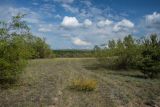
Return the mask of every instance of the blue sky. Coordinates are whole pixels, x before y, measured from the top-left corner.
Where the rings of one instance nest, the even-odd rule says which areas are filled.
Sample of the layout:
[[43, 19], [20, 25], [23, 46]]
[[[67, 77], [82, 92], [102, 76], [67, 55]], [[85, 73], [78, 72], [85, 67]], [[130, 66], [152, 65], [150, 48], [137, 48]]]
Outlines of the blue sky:
[[134, 35], [135, 39], [143, 36], [147, 36], [152, 33], [156, 33], [160, 35], [160, 0], [0, 0], [0, 20], [9, 20], [13, 16], [20, 12], [28, 15], [24, 19], [28, 24], [31, 28], [33, 33], [38, 36], [46, 38], [47, 43], [54, 49], [90, 49], [94, 47], [94, 45], [99, 45], [105, 43], [111, 39], [117, 39], [122, 38], [127, 35], [130, 34]]

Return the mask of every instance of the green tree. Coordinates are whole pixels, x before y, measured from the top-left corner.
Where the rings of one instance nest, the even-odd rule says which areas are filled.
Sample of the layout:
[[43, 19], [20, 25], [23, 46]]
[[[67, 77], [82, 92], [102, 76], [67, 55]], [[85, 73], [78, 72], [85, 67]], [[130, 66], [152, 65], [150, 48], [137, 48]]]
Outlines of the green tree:
[[108, 42], [108, 44], [109, 48], [100, 50], [98, 55], [98, 59], [103, 66], [106, 65], [106, 67], [110, 68], [123, 69], [137, 69], [141, 70], [145, 77], [153, 78], [158, 76], [160, 73], [160, 40], [156, 34], [153, 34], [149, 37], [151, 38], [143, 39], [144, 40], [140, 39], [136, 40], [130, 35], [126, 36], [123, 40], [117, 40], [117, 42], [111, 41]]
[[48, 44], [46, 44], [45, 39], [42, 39], [38, 37], [37, 38], [36, 36], [35, 41], [33, 44], [33, 49], [34, 47], [36, 57], [34, 58], [46, 58], [49, 57], [47, 58], [51, 57], [52, 53], [52, 52]]
[[52, 54], [49, 45], [46, 44], [45, 40], [38, 37], [33, 36], [30, 31], [30, 30], [25, 21], [22, 20], [25, 15], [23, 14], [18, 14], [17, 16], [13, 16], [11, 22], [5, 23], [7, 22], [1, 21], [0, 22], [0, 82], [4, 83], [8, 82], [12, 82], [18, 78], [20, 73], [22, 72], [26, 64], [26, 60], [30, 58], [43, 58], [47, 57]]
[[113, 49], [116, 47], [116, 43], [115, 40], [109, 40], [108, 43], [108, 48]]
[[10, 23], [6, 23], [2, 21], [1, 20], [0, 27], [0, 78], [1, 82], [11, 80], [11, 81], [17, 78], [18, 75], [24, 66], [25, 64], [25, 60], [29, 55], [30, 54], [24, 39], [20, 36], [28, 33], [28, 29], [25, 25], [25, 22], [21, 21], [21, 18], [23, 18], [23, 15], [18, 14], [17, 16], [13, 17], [11, 22]]
[[144, 41], [143, 48], [141, 55], [140, 61], [139, 65], [142, 72], [142, 74], [143, 72], [145, 76], [151, 78], [157, 77], [160, 72], [160, 49], [158, 37], [156, 34], [152, 34], [149, 39], [145, 39]]

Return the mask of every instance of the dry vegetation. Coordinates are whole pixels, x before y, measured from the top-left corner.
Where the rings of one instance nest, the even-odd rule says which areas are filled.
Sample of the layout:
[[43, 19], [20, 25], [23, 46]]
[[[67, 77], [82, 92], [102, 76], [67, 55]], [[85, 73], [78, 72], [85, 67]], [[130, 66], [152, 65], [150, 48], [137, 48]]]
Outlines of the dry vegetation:
[[86, 79], [75, 79], [71, 81], [71, 83], [70, 88], [73, 89], [81, 91], [92, 91], [96, 89], [97, 85], [97, 81], [96, 80]]
[[[98, 68], [96, 59], [92, 59], [80, 58], [82, 59], [74, 58], [60, 58], [58, 59], [47, 59], [33, 60], [29, 61], [29, 64], [25, 70], [17, 84], [6, 89], [2, 88], [0, 90], [0, 107], [147, 107], [151, 107], [155, 106], [156, 107], [160, 106], [160, 79], [145, 79], [141, 77], [143, 75], [138, 71], [118, 71], [108, 70], [104, 68]], [[68, 88], [74, 79], [75, 80], [79, 78], [83, 78], [83, 80], [93, 80], [97, 81], [93, 91], [79, 91]], [[78, 84], [84, 82], [78, 80]]]

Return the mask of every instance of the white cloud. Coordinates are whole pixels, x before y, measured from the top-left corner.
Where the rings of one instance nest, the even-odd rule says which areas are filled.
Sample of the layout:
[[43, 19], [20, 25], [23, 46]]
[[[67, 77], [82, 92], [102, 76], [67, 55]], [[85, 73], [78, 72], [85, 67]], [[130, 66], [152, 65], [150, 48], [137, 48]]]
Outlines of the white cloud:
[[83, 24], [84, 24], [85, 27], [91, 26], [92, 25], [92, 21], [88, 19], [85, 19]]
[[76, 27], [80, 26], [80, 24], [78, 20], [77, 21], [76, 17], [71, 17], [65, 16], [63, 19], [62, 23], [60, 24], [64, 27]]
[[31, 3], [36, 6], [40, 4], [36, 2], [33, 2], [35, 3]]
[[76, 37], [76, 38], [71, 39], [74, 41], [72, 41], [74, 45], [83, 46], [91, 45], [91, 43], [84, 40], [79, 39], [81, 38]]
[[46, 28], [39, 28], [38, 31], [43, 32], [51, 32], [53, 30]]
[[38, 30], [40, 32], [52, 32], [53, 31], [55, 26], [54, 26], [51, 24], [40, 24]]
[[146, 15], [146, 20], [149, 21], [154, 22], [158, 20], [159, 22], [160, 20], [160, 13], [154, 12], [154, 13], [150, 15]]
[[39, 11], [38, 12], [42, 13], [48, 16], [52, 16], [51, 17], [54, 15], [52, 14], [56, 12], [55, 5], [51, 3], [45, 3], [41, 5], [40, 6]]
[[154, 12], [154, 13], [150, 15], [146, 15], [145, 17], [145, 21], [146, 27], [158, 29], [160, 28], [160, 13]]
[[24, 18], [25, 21], [29, 23], [36, 23], [34, 24], [39, 23], [39, 20], [35, 18], [36, 19], [28, 18]]
[[86, 1], [88, 0], [84, 1], [81, 1], [82, 3], [89, 7], [92, 5], [91, 1]]
[[0, 17], [1, 19], [5, 19], [10, 20], [11, 17], [17, 15], [19, 13], [26, 14], [26, 16], [22, 19], [25, 21], [29, 23], [36, 24], [40, 22], [40, 15], [37, 13], [33, 11], [28, 8], [20, 7], [22, 8], [8, 7], [0, 7], [0, 11], [1, 15]]
[[91, 20], [87, 19], [85, 19], [83, 23], [80, 23], [77, 19], [76, 17], [72, 17], [66, 16], [62, 19], [64, 20], [61, 22], [61, 26], [64, 27], [68, 28], [79, 27], [88, 27], [92, 25], [93, 24]]
[[30, 10], [27, 10], [29, 11], [25, 13], [27, 14], [26, 17], [23, 19], [29, 23], [37, 24], [41, 22], [42, 22], [40, 18], [41, 16], [40, 17], [38, 13], [37, 15], [37, 13]]
[[69, 6], [71, 5], [66, 4], [62, 4], [62, 6], [66, 11], [74, 13], [79, 13], [79, 9], [74, 7]]
[[63, 18], [58, 14], [54, 16], [55, 18], [59, 19]]
[[114, 29], [114, 31], [127, 30], [134, 27], [134, 23], [129, 20], [125, 19], [121, 20], [121, 21], [116, 23], [113, 29]]
[[73, 3], [75, 1], [73, 0], [54, 0], [55, 2], [68, 3]]
[[94, 7], [90, 7], [90, 12], [94, 15], [101, 15], [103, 12], [101, 9]]
[[[77, 7], [73, 7], [69, 3], [69, 5], [65, 3], [65, 6], [63, 3], [64, 8], [69, 9], [65, 11], [68, 11], [77, 14], [73, 14], [77, 17], [71, 17], [67, 16], [63, 17], [56, 13], [52, 12], [49, 10], [54, 9], [54, 7], [47, 5], [40, 6], [40, 8], [41, 8], [46, 7], [43, 12], [41, 9], [37, 10], [39, 11], [34, 11], [30, 9], [20, 8], [10, 8], [10, 13], [14, 14], [18, 12], [19, 11], [27, 12], [29, 16], [26, 17], [25, 20], [30, 23], [34, 23], [34, 25], [32, 24], [30, 25], [34, 28], [33, 31], [35, 32], [40, 34], [47, 33], [44, 35], [48, 41], [54, 41], [49, 44], [51, 44], [57, 48], [58, 47], [62, 48], [65, 44], [66, 47], [79, 48], [85, 48], [89, 47], [91, 48], [95, 45], [102, 44], [106, 42], [107, 40], [112, 39], [121, 38], [128, 34], [129, 34], [133, 31], [131, 30], [123, 30], [127, 28], [129, 28], [129, 29], [134, 27], [134, 24], [130, 21], [126, 19], [119, 22], [112, 21], [115, 19], [105, 16], [103, 16], [104, 13], [102, 9], [99, 9], [91, 5], [91, 8], [90, 8], [86, 6], [85, 8], [81, 9]], [[44, 11], [48, 11], [52, 14], [52, 18], [62, 19], [61, 20], [63, 21], [59, 24], [57, 24], [57, 20], [54, 26], [53, 25], [49, 25], [46, 17], [48, 17], [47, 14], [44, 14]], [[1, 13], [9, 10], [6, 9], [8, 8], [4, 8], [0, 7], [0, 14]], [[113, 31], [118, 28], [117, 32]], [[8, 12], [6, 12], [6, 16], [8, 16]], [[64, 29], [60, 29], [63, 25]], [[99, 26], [106, 26], [101, 28]], [[67, 27], [70, 29], [65, 29], [65, 27]], [[3, 13], [0, 17], [4, 16]], [[85, 27], [85, 26], [90, 26], [86, 28]], [[1, 8], [3, 9], [2, 11]], [[158, 14], [157, 12], [156, 15]], [[113, 20], [108, 20], [111, 19]], [[41, 24], [40, 26], [38, 25]], [[36, 31], [38, 30], [39, 32]]]
[[110, 25], [114, 22], [113, 21], [106, 19], [107, 20], [102, 20], [97, 23], [98, 27], [102, 27]]
[[[86, 48], [85, 44], [89, 44], [88, 45], [88, 47], [92, 48], [95, 45], [106, 43], [107, 40], [113, 39], [117, 39], [122, 38], [127, 35], [129, 34], [133, 34], [131, 33], [135, 31], [130, 27], [132, 26], [125, 22], [128, 22], [126, 21], [121, 21], [117, 22], [113, 21], [109, 20], [111, 21], [102, 20], [107, 24], [105, 25], [109, 25], [110, 26], [101, 27], [101, 28], [97, 26], [97, 25], [96, 21], [92, 22], [92, 26], [88, 27], [86, 28], [88, 29], [84, 29], [81, 25], [81, 27], [78, 27], [78, 29], [74, 28], [76, 29], [60, 29], [59, 33], [60, 33], [59, 35], [65, 34], [70, 35], [72, 35], [68, 37], [71, 38], [73, 44], [76, 44], [78, 45], [72, 46], [78, 48], [79, 48], [80, 45], [77, 44], [82, 44], [84, 44], [85, 45], [81, 45], [82, 48]], [[120, 29], [120, 31], [116, 31], [116, 33], [113, 28], [116, 26], [114, 25], [119, 25]], [[79, 23], [79, 24], [84, 26], [84, 24], [85, 20], [84, 19], [83, 23]], [[122, 23], [127, 25], [120, 26], [122, 22], [124, 22]], [[81, 39], [81, 38], [85, 38], [86, 39]], [[91, 42], [86, 42], [89, 41]], [[125, 20], [127, 20], [126, 18]], [[66, 38], [65, 36], [64, 38]], [[85, 42], [82, 42], [83, 41]]]
[[79, 11], [79, 13], [77, 14], [80, 18], [84, 19], [89, 18], [90, 19], [91, 18], [95, 20], [96, 20], [101, 18], [105, 15], [101, 13], [103, 13], [103, 10], [100, 9], [93, 6], [89, 6], [91, 7], [80, 8]]

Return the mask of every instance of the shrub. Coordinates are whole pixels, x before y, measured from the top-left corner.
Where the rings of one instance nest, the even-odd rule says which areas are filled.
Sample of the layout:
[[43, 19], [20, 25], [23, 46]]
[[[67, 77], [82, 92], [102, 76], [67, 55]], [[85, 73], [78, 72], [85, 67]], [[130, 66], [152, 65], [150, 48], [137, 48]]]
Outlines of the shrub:
[[0, 41], [0, 51], [1, 55], [0, 56], [0, 82], [3, 83], [12, 82], [10, 81], [14, 82], [18, 77], [18, 73], [19, 75], [26, 64], [26, 60], [28, 56], [30, 56], [29, 50], [30, 49], [26, 48], [26, 45], [24, 41], [18, 37], [13, 37], [15, 38], [10, 39], [10, 41], [5, 42], [1, 40]]
[[154, 78], [159, 76], [160, 72], [160, 43], [159, 45], [160, 41], [158, 39], [157, 35], [154, 34], [150, 36], [150, 38], [145, 40], [144, 43], [143, 48], [140, 59], [139, 63], [138, 63], [140, 68], [142, 72], [145, 76], [145, 77]]
[[153, 34], [149, 37], [151, 38], [143, 39], [136, 39], [138, 40], [133, 39], [131, 35], [125, 37], [122, 41], [120, 40], [116, 41], [116, 42], [113, 40], [108, 42], [108, 44], [106, 48], [97, 49], [99, 50], [95, 52], [97, 56], [96, 56], [100, 63], [102, 65], [108, 68], [115, 69], [137, 69], [141, 70], [145, 77], [153, 78], [156, 77], [160, 74], [160, 40], [156, 34]]
[[22, 37], [22, 35], [27, 35], [29, 30], [26, 24], [20, 19], [24, 16], [19, 14], [19, 15], [13, 17], [11, 22], [10, 23], [0, 22], [0, 82], [3, 83], [13, 82], [18, 78], [18, 74], [20, 74], [22, 70], [26, 63], [25, 64], [25, 59], [27, 59], [30, 54], [29, 47], [28, 49], [25, 41]]
[[116, 41], [113, 40], [108, 42], [108, 47], [103, 49], [100, 50], [102, 51], [99, 51], [98, 57], [101, 59], [99, 60], [101, 64], [106, 65], [107, 68], [116, 69], [125, 69], [129, 68], [133, 66], [135, 57], [138, 53], [136, 45], [134, 41], [134, 40], [131, 35], [127, 36], [126, 36], [122, 42], [120, 39]]
[[2, 21], [0, 21], [0, 82], [6, 83], [9, 82], [14, 82], [15, 79], [16, 81], [25, 66], [28, 58], [42, 58], [49, 57], [51, 53], [52, 54], [51, 50], [47, 44], [46, 44], [45, 40], [38, 37], [33, 36], [30, 32], [30, 30], [27, 25], [25, 21], [24, 21], [21, 19], [25, 16], [24, 15], [18, 14], [17, 16], [13, 16], [11, 22], [6, 23]]
[[35, 52], [34, 56], [32, 57], [35, 58], [48, 58], [52, 57], [52, 52], [48, 44], [46, 44], [45, 39], [42, 39], [38, 37], [34, 37], [33, 39], [35, 40], [32, 44], [31, 48], [32, 46]]
[[96, 80], [82, 79], [76, 79], [78, 80], [73, 80], [71, 83], [70, 88], [73, 89], [80, 91], [93, 91], [97, 86], [97, 81]]

